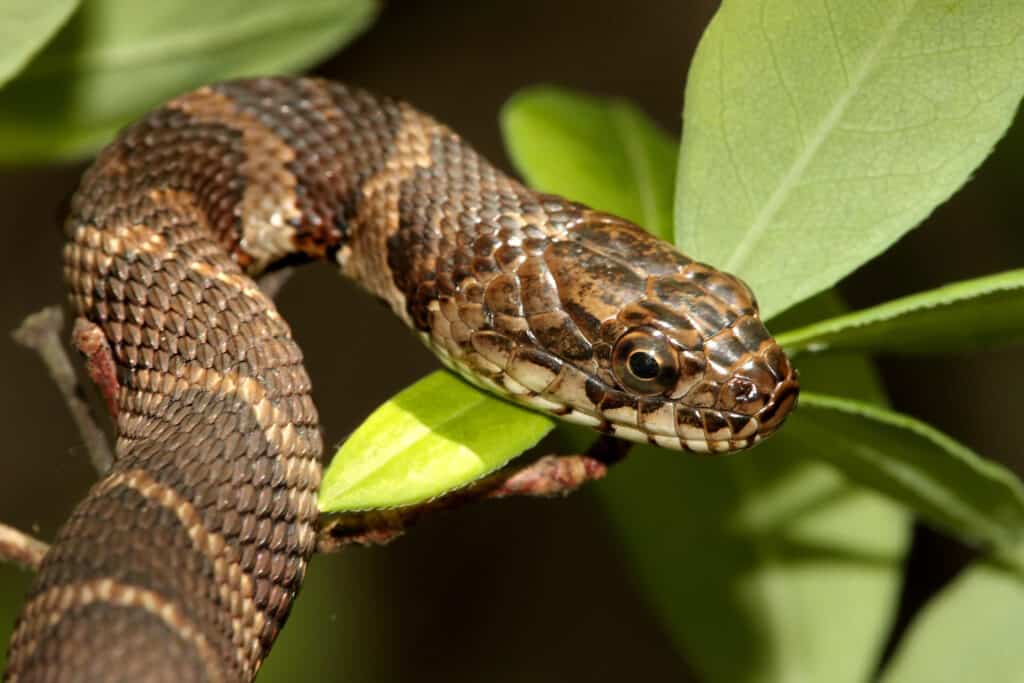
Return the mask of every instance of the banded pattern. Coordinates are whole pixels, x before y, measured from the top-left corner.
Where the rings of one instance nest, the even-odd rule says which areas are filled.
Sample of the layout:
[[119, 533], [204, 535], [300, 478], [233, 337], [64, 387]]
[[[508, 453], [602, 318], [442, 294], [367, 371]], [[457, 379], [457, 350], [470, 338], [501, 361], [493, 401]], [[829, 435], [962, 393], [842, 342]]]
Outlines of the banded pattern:
[[500, 395], [625, 438], [694, 451], [731, 451], [750, 446], [775, 431], [796, 402], [797, 374], [758, 319], [754, 297], [739, 280], [691, 260], [621, 219], [530, 190], [493, 168], [449, 129], [402, 103], [316, 79], [260, 79], [207, 87], [175, 99], [122, 133], [87, 172], [72, 202], [64, 260], [72, 307], [101, 330], [116, 365], [118, 444], [113, 468], [90, 492], [61, 531], [38, 576], [11, 642], [7, 681], [244, 681], [252, 678], [283, 624], [313, 549], [321, 441], [308, 378], [288, 326], [249, 277], [284, 262], [326, 259], [391, 306], [451, 368]]

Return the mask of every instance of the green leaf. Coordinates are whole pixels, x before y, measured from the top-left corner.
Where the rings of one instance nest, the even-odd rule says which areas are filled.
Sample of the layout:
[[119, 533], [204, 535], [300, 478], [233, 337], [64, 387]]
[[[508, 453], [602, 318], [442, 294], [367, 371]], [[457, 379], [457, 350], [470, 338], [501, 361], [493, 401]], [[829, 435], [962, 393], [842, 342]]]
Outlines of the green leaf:
[[1024, 648], [1020, 648], [1020, 635], [1024, 628], [1024, 586], [1020, 574], [988, 562], [978, 562], [966, 570], [929, 603], [916, 618], [881, 678], [881, 683], [961, 683], [967, 681], [990, 683], [1019, 683], [1024, 675]]
[[[899, 571], [908, 536], [904, 513], [890, 503], [849, 483], [830, 467], [802, 457], [786, 427], [781, 434], [749, 454], [718, 459], [640, 448], [599, 487], [640, 583], [678, 641], [708, 683], [783, 682], [798, 680], [859, 683], [867, 677], [884, 642], [899, 584]], [[615, 157], [620, 144], [608, 119], [616, 101], [579, 97], [546, 89], [517, 96], [506, 108], [504, 130], [509, 149], [524, 175], [539, 187], [645, 223], [635, 201], [622, 196], [621, 189], [639, 181], [600, 160]], [[800, 367], [806, 382], [826, 390], [841, 388], [867, 399], [880, 400], [881, 393], [870, 366], [859, 357], [814, 357]], [[822, 297], [788, 316], [780, 325], [797, 326], [838, 311], [835, 301]], [[672, 168], [658, 164], [662, 177], [671, 178]]]
[[789, 683], [793, 681], [828, 681], [832, 683], [859, 683], [867, 678], [883, 645], [900, 587], [899, 572], [909, 534], [899, 509], [849, 482], [830, 467], [806, 461], [788, 429], [748, 455], [714, 460], [640, 447], [600, 486], [625, 552], [650, 600], [695, 668], [706, 683]]
[[20, 71], [36, 52], [41, 49], [64, 23], [79, 4], [78, 0], [1, 0], [0, 5], [0, 66], [0, 87]]
[[827, 287], [885, 249], [924, 218], [967, 180], [1011, 123], [1024, 89], [1024, 4], [1018, 0], [960, 1], [865, 0], [856, 2], [820, 0], [725, 0], [699, 45], [688, 79], [676, 201], [677, 241], [684, 250], [745, 279], [756, 292], [767, 318]]
[[1024, 488], [1013, 474], [998, 464], [986, 460], [931, 426], [910, 417], [855, 400], [806, 392], [801, 393], [799, 409], [785, 429], [801, 444], [808, 455], [832, 463], [852, 480], [886, 493], [909, 507], [926, 520], [959, 536], [1007, 547], [1019, 542], [1024, 528]]
[[496, 469], [535, 444], [554, 427], [553, 419], [501, 400], [472, 387], [447, 371], [436, 371], [401, 392], [378, 408], [346, 441], [335, 455], [323, 478], [318, 500], [322, 512], [338, 512], [399, 506], [421, 502], [466, 484]]
[[592, 97], [553, 87], [539, 86], [521, 91], [508, 101], [502, 112], [502, 128], [510, 155], [531, 186], [613, 213], [633, 221], [662, 238], [672, 241], [672, 206], [676, 143], [634, 105], [624, 100]]
[[976, 350], [1024, 340], [1024, 270], [1015, 270], [943, 286], [937, 289], [891, 301], [878, 306], [822, 321], [779, 335], [776, 339], [791, 353], [837, 351], [851, 351], [914, 353], [943, 353]]
[[[869, 677], [886, 639], [900, 585], [900, 573], [909, 538], [905, 514], [895, 505], [850, 481], [830, 466], [811, 459], [800, 437], [802, 405], [779, 434], [749, 453], [721, 458], [703, 458], [646, 448], [639, 449], [599, 487], [628, 556], [652, 603], [698, 672], [707, 683], [789, 683], [793, 681], [828, 681], [832, 683], [860, 683]], [[813, 356], [801, 365], [802, 383], [822, 391], [844, 390], [870, 401], [884, 400], [872, 367], [860, 356]], [[837, 311], [839, 305], [833, 297], [819, 297], [794, 310], [780, 326], [796, 324]]]
[[363, 30], [376, 14], [376, 0], [313, 0], [301, 3], [284, 3], [267, 0], [179, 0], [175, 2], [138, 2], [134, 0], [90, 0], [16, 79], [0, 91], [0, 164], [85, 156], [112, 137], [116, 130], [158, 103], [201, 84], [229, 78], [302, 70], [333, 52]]

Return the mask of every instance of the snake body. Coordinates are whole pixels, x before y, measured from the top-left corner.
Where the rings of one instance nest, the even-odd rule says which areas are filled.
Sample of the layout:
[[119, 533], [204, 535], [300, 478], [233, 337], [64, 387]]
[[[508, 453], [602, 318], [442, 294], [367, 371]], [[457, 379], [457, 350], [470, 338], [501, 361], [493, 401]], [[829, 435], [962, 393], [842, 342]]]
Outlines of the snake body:
[[72, 513], [44, 562], [10, 641], [8, 681], [246, 681], [253, 678], [286, 618], [315, 544], [321, 441], [302, 356], [284, 320], [250, 278], [270, 267], [305, 260], [328, 260], [390, 306], [452, 369], [501, 396], [628, 439], [701, 452], [733, 452], [775, 432], [797, 399], [796, 373], [759, 320], [753, 295], [738, 279], [691, 260], [624, 220], [554, 196], [538, 194], [496, 170], [447, 128], [407, 104], [318, 79], [259, 79], [206, 87], [172, 100], [123, 132], [87, 172], [71, 204], [63, 266], [72, 308], [101, 329], [117, 366], [117, 442], [115, 463]]

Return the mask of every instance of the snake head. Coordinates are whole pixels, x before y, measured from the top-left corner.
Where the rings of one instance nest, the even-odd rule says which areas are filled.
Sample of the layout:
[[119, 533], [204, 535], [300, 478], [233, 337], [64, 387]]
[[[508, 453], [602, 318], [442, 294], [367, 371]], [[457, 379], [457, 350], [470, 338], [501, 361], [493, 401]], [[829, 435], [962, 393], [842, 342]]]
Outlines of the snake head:
[[[669, 274], [647, 275], [643, 296], [624, 305], [615, 317], [603, 323], [604, 343], [597, 348], [601, 381], [608, 388], [597, 404], [608, 407], [618, 400], [636, 404], [636, 428], [646, 440], [665, 447], [705, 452], [724, 452], [744, 449], [775, 433], [796, 404], [799, 388], [797, 373], [759, 318], [755, 298], [741, 280], [694, 261]], [[639, 440], [639, 435], [624, 433], [616, 425], [615, 434]]]
[[[504, 372], [500, 389], [514, 399], [625, 439], [676, 449], [703, 452], [731, 452], [749, 447], [776, 432], [796, 404], [799, 388], [797, 372], [760, 320], [754, 295], [740, 279], [691, 260], [628, 221], [587, 210], [583, 220], [518, 268], [517, 284], [527, 330], [521, 331], [517, 349], [504, 346], [500, 356]], [[497, 361], [490, 339], [473, 336], [476, 348]]]

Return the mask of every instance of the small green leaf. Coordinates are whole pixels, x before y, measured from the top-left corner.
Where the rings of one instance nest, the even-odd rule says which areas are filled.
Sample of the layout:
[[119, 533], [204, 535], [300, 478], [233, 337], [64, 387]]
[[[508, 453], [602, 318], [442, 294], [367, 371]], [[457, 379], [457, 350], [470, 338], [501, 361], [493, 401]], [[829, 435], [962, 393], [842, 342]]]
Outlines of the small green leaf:
[[881, 683], [963, 683], [967, 681], [990, 683], [1019, 683], [1024, 677], [1024, 649], [1020, 645], [1020, 637], [1024, 627], [1024, 584], [1019, 573], [990, 562], [978, 562], [966, 570], [930, 602], [915, 619], [881, 678]]
[[336, 453], [324, 477], [317, 504], [322, 512], [337, 512], [389, 507], [418, 503], [464, 485], [496, 469], [535, 444], [554, 427], [553, 419], [496, 398], [469, 385], [447, 371], [436, 371], [401, 392], [378, 408], [349, 438]]
[[0, 87], [19, 72], [37, 51], [41, 49], [67, 20], [79, 4], [79, 0], [1, 0], [0, 5]]
[[614, 213], [637, 223], [652, 233], [671, 241], [673, 182], [677, 144], [634, 105], [624, 100], [592, 97], [557, 88], [538, 86], [521, 91], [508, 101], [502, 112], [502, 128], [510, 155], [531, 186]]
[[998, 464], [986, 460], [931, 426], [910, 417], [855, 400], [803, 391], [798, 409], [785, 430], [801, 443], [806, 455], [831, 463], [853, 480], [887, 494], [910, 508], [926, 520], [959, 536], [1004, 547], [1011, 546], [1020, 540], [1024, 531], [1024, 488], [1013, 474]]
[[201, 84], [237, 77], [299, 71], [330, 54], [363, 30], [376, 15], [376, 0], [313, 0], [301, 3], [284, 3], [267, 0], [178, 0], [174, 2], [139, 2], [135, 0], [90, 0], [78, 11], [53, 40], [13, 81], [0, 91], [0, 164], [85, 156], [110, 139], [116, 130], [162, 101]]
[[893, 243], [957, 190], [988, 154], [1014, 118], [1024, 87], [1024, 4], [1018, 0], [979, 2], [921, 2], [885, 0], [725, 0], [699, 45], [688, 79], [676, 201], [677, 243], [687, 252], [745, 279], [757, 294], [767, 318], [831, 285]]
[[790, 353], [809, 352], [848, 351], [915, 353], [943, 353], [975, 350], [1024, 340], [1024, 270], [1015, 270], [943, 286], [937, 289], [891, 301], [878, 306], [822, 321], [780, 335], [776, 338]]

